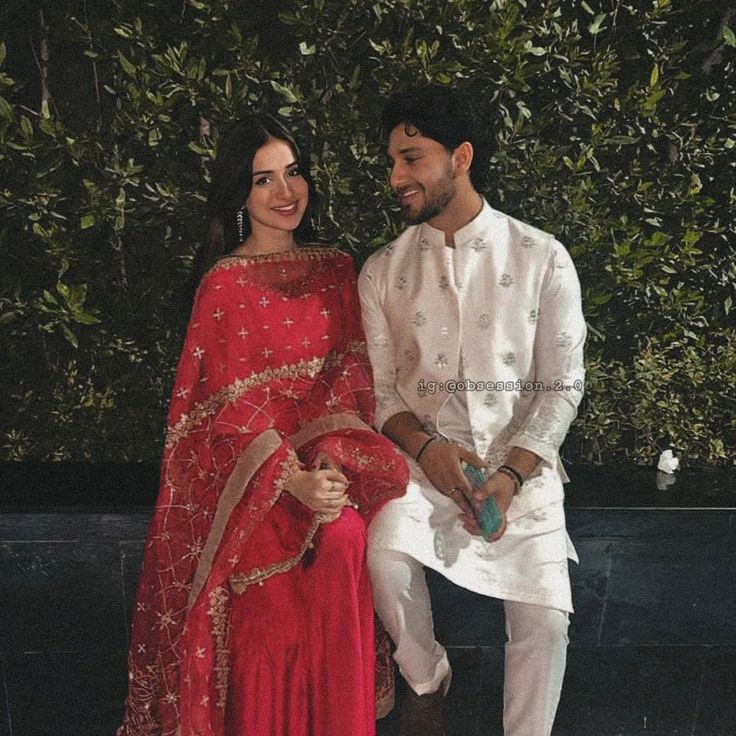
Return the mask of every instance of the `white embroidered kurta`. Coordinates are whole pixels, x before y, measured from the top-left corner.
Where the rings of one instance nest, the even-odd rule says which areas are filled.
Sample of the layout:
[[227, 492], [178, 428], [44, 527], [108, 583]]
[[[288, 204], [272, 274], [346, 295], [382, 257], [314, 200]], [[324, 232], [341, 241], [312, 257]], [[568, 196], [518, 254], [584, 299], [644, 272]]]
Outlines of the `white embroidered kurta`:
[[577, 559], [565, 531], [562, 482], [566, 479], [557, 453], [581, 400], [584, 379], [583, 348], [586, 331], [577, 276], [566, 249], [550, 235], [492, 209], [485, 201], [480, 214], [455, 234], [455, 248], [445, 246], [444, 233], [426, 224], [412, 227], [369, 258], [358, 279], [364, 324], [374, 376], [377, 404], [376, 427], [399, 412], [411, 411], [428, 430], [471, 448], [488, 463], [489, 471], [502, 464], [511, 446], [530, 450], [543, 459], [509, 507], [507, 531], [499, 541], [490, 544], [462, 529], [454, 502], [436, 490], [410, 457], [411, 478], [406, 496], [388, 503], [371, 524], [370, 543], [408, 553], [462, 587], [495, 597], [572, 610], [567, 558]]

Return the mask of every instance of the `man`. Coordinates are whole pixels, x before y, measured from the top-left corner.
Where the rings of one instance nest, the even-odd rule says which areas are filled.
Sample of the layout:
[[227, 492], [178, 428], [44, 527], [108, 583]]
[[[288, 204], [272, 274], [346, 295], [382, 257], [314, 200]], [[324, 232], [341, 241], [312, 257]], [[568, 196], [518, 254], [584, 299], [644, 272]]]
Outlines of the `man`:
[[[369, 258], [361, 274], [359, 286], [377, 399], [376, 424], [407, 454], [412, 474], [406, 496], [386, 504], [369, 529], [369, 562], [377, 611], [396, 646], [395, 658], [409, 687], [400, 720], [401, 736], [442, 735], [442, 703], [451, 675], [445, 649], [435, 640], [423, 565], [434, 569], [459, 586], [504, 600], [507, 640], [505, 652], [504, 729], [506, 736], [549, 736], [557, 707], [566, 660], [568, 614], [572, 609], [567, 560], [576, 556], [565, 530], [562, 481], [567, 480], [557, 452], [582, 398], [584, 326], [578, 279], [568, 253], [552, 236], [492, 209], [477, 191], [490, 158], [482, 127], [467, 98], [451, 89], [430, 86], [394, 95], [382, 116], [391, 164], [390, 182], [409, 227], [394, 241]], [[493, 495], [502, 520], [497, 532], [482, 538], [477, 516], [483, 499]], [[475, 494], [463, 471], [464, 463], [483, 469], [486, 480]]]

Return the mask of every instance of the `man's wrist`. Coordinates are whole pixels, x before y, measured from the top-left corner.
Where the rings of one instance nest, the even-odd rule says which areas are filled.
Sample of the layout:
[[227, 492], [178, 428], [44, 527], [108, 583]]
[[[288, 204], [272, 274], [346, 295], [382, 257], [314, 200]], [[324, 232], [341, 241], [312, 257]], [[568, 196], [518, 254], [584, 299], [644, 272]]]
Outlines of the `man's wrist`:
[[424, 440], [419, 449], [414, 457], [416, 462], [420, 463], [422, 457], [432, 442], [433, 443], [437, 438], [431, 435], [427, 435], [426, 439]]
[[496, 472], [509, 478], [514, 485], [514, 495], [519, 493], [525, 480], [519, 471], [514, 467], [508, 464], [503, 464], [498, 467]]
[[500, 469], [497, 469], [493, 475], [494, 483], [498, 489], [510, 498], [518, 494], [520, 487], [514, 477], [501, 471]]

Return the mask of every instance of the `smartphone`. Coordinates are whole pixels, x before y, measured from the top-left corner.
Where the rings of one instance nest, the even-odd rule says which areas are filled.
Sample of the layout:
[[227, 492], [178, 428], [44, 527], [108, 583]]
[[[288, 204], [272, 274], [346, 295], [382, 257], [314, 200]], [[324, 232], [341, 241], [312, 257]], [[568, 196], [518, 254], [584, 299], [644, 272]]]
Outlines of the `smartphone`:
[[[501, 514], [493, 494], [486, 499], [481, 507], [480, 511], [476, 514], [476, 518], [481, 528], [483, 535], [486, 539], [499, 529], [501, 522]], [[467, 463], [463, 462], [463, 471], [472, 488], [475, 490], [479, 488], [484, 484], [486, 479], [483, 470]]]

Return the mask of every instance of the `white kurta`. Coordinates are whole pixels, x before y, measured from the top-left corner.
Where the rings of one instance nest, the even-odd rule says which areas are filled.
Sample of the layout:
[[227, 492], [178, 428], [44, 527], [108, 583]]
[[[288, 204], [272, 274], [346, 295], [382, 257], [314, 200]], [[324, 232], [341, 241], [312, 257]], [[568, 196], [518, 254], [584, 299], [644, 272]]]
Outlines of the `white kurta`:
[[374, 376], [377, 404], [376, 427], [398, 412], [411, 411], [429, 431], [468, 447], [485, 459], [491, 470], [502, 464], [511, 446], [528, 449], [543, 459], [509, 506], [507, 531], [499, 541], [490, 544], [462, 529], [456, 504], [433, 487], [415, 461], [407, 457], [412, 475], [406, 495], [385, 505], [368, 530], [371, 544], [408, 553], [462, 587], [492, 596], [572, 611], [567, 557], [577, 558], [565, 530], [562, 481], [566, 479], [557, 453], [582, 396], [585, 326], [576, 271], [566, 250], [552, 236], [492, 209], [486, 202], [478, 216], [455, 234], [455, 248], [445, 246], [443, 233], [426, 224], [414, 226], [368, 259], [359, 281], [364, 324]]

